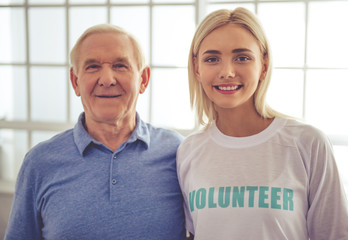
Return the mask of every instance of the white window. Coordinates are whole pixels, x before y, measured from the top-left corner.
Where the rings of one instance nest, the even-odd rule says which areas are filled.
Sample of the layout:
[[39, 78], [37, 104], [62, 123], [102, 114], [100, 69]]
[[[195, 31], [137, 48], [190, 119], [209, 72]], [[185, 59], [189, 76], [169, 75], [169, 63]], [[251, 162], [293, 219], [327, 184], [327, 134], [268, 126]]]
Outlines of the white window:
[[348, 21], [348, 2], [341, 0], [293, 0], [242, 0], [236, 1], [216, 0], [44, 0], [1, 0], [0, 5], [0, 172], [0, 181], [14, 181], [25, 154], [32, 146], [74, 125], [82, 108], [80, 101], [75, 95], [70, 85], [69, 74], [68, 54], [74, 43], [87, 27], [101, 23], [111, 23], [123, 27], [134, 35], [143, 46], [147, 62], [152, 70], [150, 85], [145, 94], [139, 97], [138, 110], [143, 119], [156, 125], [174, 129], [187, 134], [198, 128], [193, 112], [190, 108], [187, 78], [187, 58], [192, 37], [198, 21], [213, 10], [224, 8], [246, 7], [258, 15], [270, 40], [274, 58], [274, 73], [268, 96], [269, 105], [280, 111], [301, 118], [325, 132], [332, 141], [343, 180], [348, 191], [348, 112], [346, 108], [348, 97], [346, 93], [348, 86], [348, 31], [345, 25]]

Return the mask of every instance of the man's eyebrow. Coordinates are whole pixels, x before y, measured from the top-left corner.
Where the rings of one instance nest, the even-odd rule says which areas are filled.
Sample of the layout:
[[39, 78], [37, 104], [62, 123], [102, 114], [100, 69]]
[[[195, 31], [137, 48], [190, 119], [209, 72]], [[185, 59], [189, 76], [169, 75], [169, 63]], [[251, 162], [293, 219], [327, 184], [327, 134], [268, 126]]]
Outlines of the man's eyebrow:
[[[109, 63], [114, 63], [119, 62], [126, 63], [130, 62], [128, 60], [128, 58], [124, 57], [120, 57], [116, 58]], [[99, 60], [93, 59], [87, 59], [84, 63], [84, 65], [95, 64], [100, 64], [105, 62], [100, 62]]]
[[95, 59], [86, 59], [88, 60], [84, 61], [84, 66], [87, 65], [95, 63], [99, 63], [100, 62]]
[[115, 58], [113, 61], [113, 63], [120, 62], [125, 63], [129, 63], [129, 59], [126, 57], [118, 57], [119, 58]]

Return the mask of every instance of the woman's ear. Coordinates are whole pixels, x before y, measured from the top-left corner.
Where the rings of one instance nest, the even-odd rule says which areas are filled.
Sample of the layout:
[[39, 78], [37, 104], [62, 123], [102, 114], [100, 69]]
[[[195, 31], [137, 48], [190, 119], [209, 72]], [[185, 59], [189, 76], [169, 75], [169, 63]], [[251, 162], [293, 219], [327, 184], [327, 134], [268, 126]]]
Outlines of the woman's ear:
[[141, 80], [139, 92], [140, 94], [144, 93], [149, 83], [150, 77], [151, 72], [149, 67], [147, 66], [142, 70], [141, 75]]
[[268, 71], [269, 63], [268, 57], [269, 56], [265, 55], [263, 60], [262, 63], [262, 69], [260, 77], [260, 81], [263, 81], [266, 77]]
[[80, 94], [78, 82], [78, 78], [73, 69], [73, 67], [71, 67], [70, 70], [70, 80], [76, 95], [77, 96], [81, 96]]
[[200, 82], [200, 78], [201, 80], [200, 75], [199, 68], [198, 59], [197, 57], [193, 57], [193, 58], [192, 62], [193, 60], [194, 71], [196, 78], [196, 80]]

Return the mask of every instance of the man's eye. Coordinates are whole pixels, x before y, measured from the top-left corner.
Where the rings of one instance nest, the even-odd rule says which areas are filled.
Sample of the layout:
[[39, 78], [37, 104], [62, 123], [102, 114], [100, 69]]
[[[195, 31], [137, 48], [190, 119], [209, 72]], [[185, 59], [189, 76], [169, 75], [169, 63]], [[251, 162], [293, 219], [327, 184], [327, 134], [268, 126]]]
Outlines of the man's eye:
[[120, 70], [122, 70], [123, 71], [128, 69], [128, 66], [124, 64], [113, 64], [112, 67], [113, 65], [113, 69]]
[[100, 68], [100, 66], [96, 64], [91, 64], [93, 65], [88, 65], [86, 68], [87, 71], [91, 71], [96, 70]]

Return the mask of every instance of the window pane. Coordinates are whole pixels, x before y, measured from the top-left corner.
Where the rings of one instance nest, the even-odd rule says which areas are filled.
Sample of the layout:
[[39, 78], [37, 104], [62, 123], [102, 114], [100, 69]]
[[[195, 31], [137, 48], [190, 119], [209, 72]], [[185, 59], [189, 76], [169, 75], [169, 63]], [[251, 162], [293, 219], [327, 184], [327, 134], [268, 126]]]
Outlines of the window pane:
[[65, 122], [67, 117], [66, 111], [67, 103], [67, 90], [66, 69], [62, 67], [50, 68], [46, 67], [32, 67], [31, 72], [31, 108], [32, 112], [31, 115], [33, 121], [44, 121], [61, 122]]
[[147, 91], [146, 89], [145, 93], [139, 95], [137, 103], [137, 111], [139, 114], [142, 120], [148, 122], [150, 121], [150, 89], [148, 85]]
[[259, 4], [258, 15], [262, 24], [263, 25], [270, 43], [273, 55], [274, 65], [275, 67], [280, 66], [303, 66], [304, 64], [305, 31], [305, 5], [302, 3], [273, 3], [271, 4]]
[[29, 8], [29, 30], [30, 56], [30, 60], [34, 63], [66, 63], [66, 41], [65, 18], [65, 13], [64, 8], [57, 7], [55, 8]]
[[308, 44], [307, 51], [308, 55], [307, 59], [308, 65], [316, 67], [348, 67], [348, 63], [347, 59], [348, 53], [348, 33], [347, 29], [348, 17], [348, 1], [328, 1], [326, 2], [315, 2], [309, 3], [309, 15], [308, 38]]
[[27, 132], [22, 130], [14, 130], [0, 129], [0, 180], [15, 181], [16, 177], [24, 157], [28, 149], [27, 136]]
[[75, 4], [84, 4], [99, 3], [105, 3], [108, 1], [106, 0], [67, 0], [70, 2], [68, 3]]
[[1, 0], [0, 5], [15, 4], [23, 4], [25, 0]]
[[342, 146], [334, 145], [334, 152], [336, 159], [337, 165], [340, 172], [340, 176], [343, 182], [345, 189], [347, 197], [348, 195], [348, 153], [348, 146]]
[[187, 69], [154, 69], [152, 77], [153, 81], [152, 109], [152, 122], [155, 124], [170, 128], [191, 129], [194, 127], [194, 117], [190, 107], [187, 73]]
[[0, 119], [10, 120], [26, 120], [27, 116], [27, 87], [26, 68], [22, 67], [0, 66]]
[[23, 8], [0, 8], [0, 23], [1, 21], [0, 28], [0, 62], [24, 62], [26, 58], [25, 49], [25, 16]]
[[348, 97], [347, 93], [348, 85], [348, 70], [310, 70], [307, 75], [306, 96], [306, 118], [311, 124], [315, 125], [330, 135], [348, 135], [348, 113], [347, 109]]
[[111, 0], [111, 3], [119, 3], [126, 4], [141, 3], [147, 3], [150, 1], [148, 0]]
[[107, 21], [107, 8], [105, 7], [71, 7], [69, 11], [69, 25], [70, 23], [69, 30], [69, 41], [70, 47], [69, 52], [75, 44], [77, 40], [84, 31], [88, 28], [92, 26], [97, 24], [106, 23]]
[[[173, 0], [169, 2], [178, 3], [191, 3], [195, 1], [193, 0]], [[153, 3], [167, 3], [170, 1], [166, 0], [152, 0]]]
[[29, 0], [29, 4], [60, 4], [65, 3], [65, 0]]
[[[177, 66], [182, 66], [186, 67], [190, 44], [195, 30], [194, 18], [195, 16], [193, 6], [158, 6], [153, 8], [153, 64], [160, 66], [168, 66], [172, 65]], [[180, 13], [180, 17], [178, 17], [178, 13]]]
[[144, 52], [145, 57], [148, 64], [149, 62], [150, 34], [150, 26], [149, 19], [150, 21], [149, 12], [149, 7], [144, 7], [138, 6], [140, 7], [115, 7], [111, 8], [111, 23], [123, 28], [134, 36], [140, 44]]
[[[208, 2], [231, 2], [234, 0], [208, 0]], [[249, 0], [239, 0], [240, 2], [247, 1], [251, 1]]]
[[45, 141], [51, 138], [61, 132], [49, 131], [33, 131], [32, 133], [32, 137], [31, 142], [32, 144], [31, 148], [32, 147], [36, 145], [41, 142]]
[[303, 95], [304, 75], [302, 70], [286, 70], [274, 69], [272, 77], [267, 96], [267, 100], [270, 106], [274, 109], [282, 113], [295, 117], [302, 118], [303, 104]]
[[84, 111], [83, 108], [81, 101], [81, 98], [76, 96], [76, 95], [70, 83], [70, 122], [76, 123], [78, 120], [79, 115]]
[[253, 4], [247, 3], [235, 4], [231, 3], [229, 4], [225, 3], [227, 4], [209, 4], [207, 8], [207, 13], [210, 13], [216, 10], [223, 9], [230, 9], [230, 10], [234, 9], [238, 7], [243, 7], [253, 12], [255, 12], [255, 5]]

